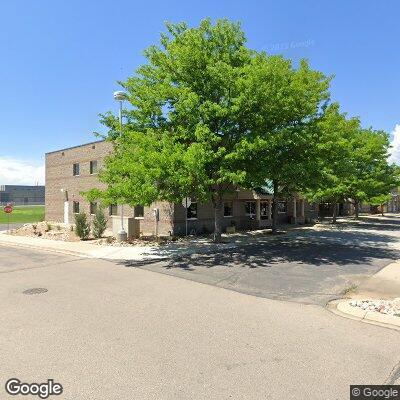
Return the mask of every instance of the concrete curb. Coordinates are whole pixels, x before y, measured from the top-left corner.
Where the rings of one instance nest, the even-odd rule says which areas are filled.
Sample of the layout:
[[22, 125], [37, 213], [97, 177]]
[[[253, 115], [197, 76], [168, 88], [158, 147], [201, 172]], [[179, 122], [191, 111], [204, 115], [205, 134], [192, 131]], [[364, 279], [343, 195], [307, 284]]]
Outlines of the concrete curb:
[[0, 246], [7, 247], [15, 247], [29, 249], [34, 250], [38, 250], [42, 251], [68, 255], [74, 256], [82, 258], [98, 258], [87, 254], [75, 251], [60, 249], [50, 248], [43, 246], [39, 246], [27, 244], [16, 243], [6, 242], [1, 242], [0, 240]]
[[345, 299], [343, 300], [333, 300], [327, 304], [327, 309], [335, 314], [346, 318], [355, 320], [361, 322], [367, 323], [400, 331], [400, 317], [396, 317], [391, 315], [382, 314], [375, 311], [369, 311], [363, 310], [358, 307], [354, 307], [349, 304], [350, 299]]
[[[158, 249], [154, 248], [145, 249], [144, 247], [140, 248], [141, 252], [137, 252], [138, 249], [134, 247], [97, 246], [93, 245], [85, 246], [82, 250], [65, 248], [59, 246], [59, 242], [50, 243], [48, 239], [30, 238], [24, 242], [24, 237], [14, 237], [5, 234], [5, 231], [0, 231], [0, 246], [5, 246], [22, 248], [68, 255], [84, 258], [99, 259], [110, 261], [122, 261], [153, 262], [182, 257], [183, 256], [189, 256], [193, 254], [206, 254], [210, 252], [210, 249], [215, 250], [221, 250], [239, 247], [234, 243], [206, 244], [200, 247], [175, 248], [173, 246]], [[153, 251], [159, 252], [154, 255]], [[67, 243], [62, 242], [64, 246]]]

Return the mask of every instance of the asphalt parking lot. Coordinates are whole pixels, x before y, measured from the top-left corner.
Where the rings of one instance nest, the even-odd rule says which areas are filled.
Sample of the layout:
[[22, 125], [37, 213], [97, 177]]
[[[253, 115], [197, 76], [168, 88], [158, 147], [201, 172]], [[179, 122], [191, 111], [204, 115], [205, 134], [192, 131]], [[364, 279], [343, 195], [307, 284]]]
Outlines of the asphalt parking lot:
[[128, 267], [136, 267], [171, 275], [244, 293], [272, 299], [278, 299], [309, 304], [325, 305], [328, 301], [340, 297], [343, 292], [352, 288], [400, 256], [397, 246], [399, 236], [400, 220], [396, 216], [382, 220], [382, 218], [365, 218], [356, 223], [346, 221], [336, 227], [327, 226], [326, 229], [301, 231], [286, 235], [279, 235], [273, 238], [268, 237], [240, 247], [226, 249], [214, 254], [193, 254], [189, 256], [175, 257], [170, 260], [148, 264], [128, 262], [122, 264]]

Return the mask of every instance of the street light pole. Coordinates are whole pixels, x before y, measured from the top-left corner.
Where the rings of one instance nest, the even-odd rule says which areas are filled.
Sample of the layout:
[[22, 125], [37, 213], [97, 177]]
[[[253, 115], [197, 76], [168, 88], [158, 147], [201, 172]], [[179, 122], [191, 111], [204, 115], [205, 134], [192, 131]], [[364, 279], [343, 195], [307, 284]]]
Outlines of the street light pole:
[[[121, 91], [118, 91], [114, 92], [114, 99], [119, 102], [119, 116], [120, 130], [120, 134], [121, 136], [123, 131], [122, 118], [122, 111], [123, 101], [127, 99], [127, 95], [125, 92]], [[127, 241], [127, 233], [124, 228], [124, 207], [122, 203], [121, 205], [121, 227], [117, 238], [119, 242], [122, 242]]]

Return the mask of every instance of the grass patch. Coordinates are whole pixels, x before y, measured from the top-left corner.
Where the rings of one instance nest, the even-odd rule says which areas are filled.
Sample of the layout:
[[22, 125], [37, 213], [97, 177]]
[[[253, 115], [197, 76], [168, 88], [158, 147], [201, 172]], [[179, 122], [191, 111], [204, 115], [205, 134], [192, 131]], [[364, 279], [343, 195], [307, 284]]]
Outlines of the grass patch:
[[352, 285], [346, 288], [342, 291], [342, 295], [344, 296], [348, 296], [355, 293], [357, 290], [358, 286], [359, 285], [353, 284]]
[[[15, 206], [12, 213], [10, 215], [9, 220], [10, 224], [13, 223], [28, 223], [39, 222], [44, 221], [45, 211], [45, 206]], [[8, 220], [7, 214], [4, 211], [2, 206], [0, 209], [0, 224], [7, 224]]]

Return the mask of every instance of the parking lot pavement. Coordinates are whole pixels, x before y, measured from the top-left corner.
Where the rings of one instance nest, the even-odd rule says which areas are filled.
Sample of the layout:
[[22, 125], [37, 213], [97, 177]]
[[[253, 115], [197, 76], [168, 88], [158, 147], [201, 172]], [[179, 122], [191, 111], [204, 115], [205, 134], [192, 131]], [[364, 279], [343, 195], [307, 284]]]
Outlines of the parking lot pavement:
[[399, 257], [399, 241], [400, 221], [397, 217], [386, 220], [369, 218], [356, 223], [347, 222], [332, 228], [294, 232], [289, 235], [280, 235], [272, 240], [260, 240], [247, 245], [210, 254], [194, 254], [186, 256], [176, 257], [168, 261], [156, 262], [150, 264], [130, 262], [121, 263], [128, 267], [138, 267], [237, 291], [266, 298], [287, 300], [309, 304], [325, 305], [328, 301], [340, 297], [343, 291], [353, 288], [370, 276]]
[[[4, 393], [5, 382], [13, 377], [29, 383], [46, 381], [51, 378], [64, 387], [62, 400], [109, 399], [129, 400], [136, 399], [184, 400], [191, 399], [307, 399], [311, 400], [348, 398], [349, 384], [399, 384], [398, 352], [400, 337], [398, 332], [339, 317], [320, 307], [270, 300], [134, 268], [125, 268], [103, 260], [74, 258], [19, 248], [11, 249], [0, 246], [1, 283], [0, 288], [1, 317], [0, 332], [0, 399], [12, 398]], [[26, 289], [48, 289], [37, 294], [24, 294]]]

